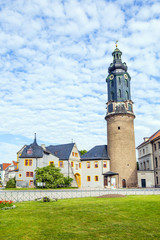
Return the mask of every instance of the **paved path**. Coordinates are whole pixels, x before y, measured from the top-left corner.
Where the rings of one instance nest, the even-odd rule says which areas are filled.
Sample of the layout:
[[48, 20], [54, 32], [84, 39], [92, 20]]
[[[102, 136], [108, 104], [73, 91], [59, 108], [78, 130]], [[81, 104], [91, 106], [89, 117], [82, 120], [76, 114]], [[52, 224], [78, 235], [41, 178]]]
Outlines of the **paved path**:
[[160, 189], [158, 188], [146, 188], [144, 189], [94, 189], [63, 189], [57, 190], [59, 189], [53, 190], [10, 190], [4, 191], [6, 190], [0, 190], [0, 200], [11, 200], [15, 202], [24, 201], [31, 201], [36, 199], [37, 198], [41, 198], [46, 196], [50, 198], [64, 199], [67, 198], [79, 198], [86, 197], [101, 196], [107, 194], [111, 194], [132, 195], [160, 195]]

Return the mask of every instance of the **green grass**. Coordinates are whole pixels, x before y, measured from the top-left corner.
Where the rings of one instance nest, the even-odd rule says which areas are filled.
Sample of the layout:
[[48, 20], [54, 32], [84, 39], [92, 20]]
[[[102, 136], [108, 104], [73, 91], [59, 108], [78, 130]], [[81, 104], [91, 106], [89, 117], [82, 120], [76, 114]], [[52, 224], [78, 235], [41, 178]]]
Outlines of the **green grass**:
[[45, 240], [56, 239], [63, 240], [82, 240], [87, 239], [102, 240], [100, 239], [108, 240], [112, 239], [114, 240], [118, 239], [129, 240], [134, 239], [138, 240], [145, 239], [160, 239], [160, 196], [128, 196], [124, 198], [91, 198], [73, 199], [59, 200], [56, 202], [49, 202], [45, 203], [41, 202], [28, 202], [16, 203], [17, 208], [0, 212], [0, 239], [3, 240]]

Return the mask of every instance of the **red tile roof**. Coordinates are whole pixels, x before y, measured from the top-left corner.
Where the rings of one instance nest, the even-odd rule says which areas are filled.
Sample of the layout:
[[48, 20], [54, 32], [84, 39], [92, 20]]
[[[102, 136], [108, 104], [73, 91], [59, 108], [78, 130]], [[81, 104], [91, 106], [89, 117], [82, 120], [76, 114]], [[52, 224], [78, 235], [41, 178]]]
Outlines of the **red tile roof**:
[[1, 169], [5, 170], [9, 165], [10, 167], [11, 163], [3, 163], [2, 166], [3, 164], [3, 168]]
[[148, 142], [151, 142], [152, 141], [158, 137], [160, 137], [160, 130], [159, 130], [156, 132], [152, 135], [151, 135], [147, 141], [145, 141], [138, 146], [137, 148], [144, 144]]
[[12, 161], [14, 166], [17, 166], [17, 162], [16, 161]]

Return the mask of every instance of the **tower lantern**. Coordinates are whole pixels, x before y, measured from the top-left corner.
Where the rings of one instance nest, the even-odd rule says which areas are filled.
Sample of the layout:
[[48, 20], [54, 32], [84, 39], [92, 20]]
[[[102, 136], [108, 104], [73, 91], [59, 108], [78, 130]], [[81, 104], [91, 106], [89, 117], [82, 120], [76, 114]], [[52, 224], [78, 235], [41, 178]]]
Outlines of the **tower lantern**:
[[117, 187], [125, 187], [123, 186], [131, 187], [135, 187], [137, 184], [136, 155], [135, 148], [134, 125], [134, 120], [135, 116], [133, 110], [133, 103], [131, 99], [130, 83], [131, 79], [130, 75], [127, 71], [127, 66], [125, 62], [123, 63], [121, 58], [122, 52], [118, 48], [116, 41], [116, 47], [112, 54], [113, 60], [108, 69], [108, 75], [106, 80], [108, 88], [108, 92], [107, 113], [105, 118], [107, 122], [107, 134], [108, 148], [109, 156], [111, 160], [111, 170], [119, 175], [115, 179]]

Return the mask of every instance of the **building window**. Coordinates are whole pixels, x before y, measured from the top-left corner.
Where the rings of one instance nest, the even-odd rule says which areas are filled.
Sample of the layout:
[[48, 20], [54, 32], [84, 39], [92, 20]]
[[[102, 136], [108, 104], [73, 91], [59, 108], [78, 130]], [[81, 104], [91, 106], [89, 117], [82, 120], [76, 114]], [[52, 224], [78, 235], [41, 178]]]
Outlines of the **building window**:
[[119, 89], [119, 98], [121, 98], [121, 89]]
[[158, 164], [157, 157], [155, 157], [155, 167], [158, 168]]
[[143, 149], [143, 154], [145, 154], [145, 149]]
[[72, 152], [72, 156], [74, 156], [74, 152]]
[[141, 149], [139, 152], [139, 156], [141, 156]]
[[89, 176], [87, 176], [87, 181], [90, 182], [91, 181], [91, 177]]
[[79, 168], [81, 168], [81, 163], [79, 163]]
[[120, 130], [120, 126], [118, 126], [118, 130]]
[[71, 165], [72, 169], [74, 166], [74, 162], [72, 160]]
[[158, 142], [159, 150], [160, 148], [160, 142]]
[[144, 170], [146, 170], [146, 163], [144, 161]]
[[107, 161], [103, 161], [103, 168], [107, 168]]
[[156, 144], [154, 144], [154, 148], [156, 152]]
[[58, 164], [58, 166], [62, 168], [63, 166], [63, 161], [59, 161]]
[[122, 78], [118, 77], [119, 82], [119, 86], [121, 83], [121, 79]]
[[26, 177], [33, 177], [33, 172], [26, 172]]
[[95, 161], [94, 164], [94, 168], [98, 168], [98, 161]]
[[32, 160], [29, 160], [29, 166], [32, 166]]
[[142, 168], [142, 163], [140, 163], [140, 170], [144, 170]]
[[31, 148], [30, 147], [27, 151], [27, 154], [31, 155], [33, 153]]
[[89, 167], [90, 169], [90, 162], [87, 162], [86, 164], [88, 169]]
[[95, 181], [99, 181], [99, 177], [97, 176], [95, 176]]
[[19, 174], [19, 178], [23, 177], [22, 176], [22, 174]]
[[49, 164], [49, 166], [53, 165], [52, 166], [54, 165], [54, 161], [50, 161]]
[[75, 157], [78, 157], [78, 153], [75, 153]]
[[156, 184], [158, 184], [158, 176], [156, 176]]
[[76, 164], [76, 170], [78, 170], [78, 164]]
[[27, 166], [32, 166], [32, 159], [25, 159], [24, 161], [24, 165]]
[[146, 147], [146, 153], [148, 153], [148, 147]]

